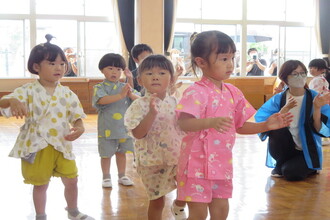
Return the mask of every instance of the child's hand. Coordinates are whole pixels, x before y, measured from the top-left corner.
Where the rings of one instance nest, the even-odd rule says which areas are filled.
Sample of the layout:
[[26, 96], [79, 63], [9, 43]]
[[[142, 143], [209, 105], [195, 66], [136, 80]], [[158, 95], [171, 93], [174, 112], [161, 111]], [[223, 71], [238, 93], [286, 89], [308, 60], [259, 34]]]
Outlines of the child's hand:
[[9, 100], [10, 108], [12, 116], [15, 116], [17, 119], [20, 118], [22, 119], [25, 115], [26, 118], [28, 112], [25, 103], [21, 102], [18, 100], [14, 98]]
[[281, 113], [285, 113], [289, 112], [289, 110], [297, 106], [297, 101], [291, 96], [290, 96], [287, 102], [283, 108], [281, 109]]
[[153, 114], [157, 114], [158, 112], [156, 105], [156, 102], [157, 94], [155, 93], [151, 95], [150, 99], [149, 112]]
[[289, 126], [293, 119], [293, 115], [289, 112], [285, 113], [276, 113], [270, 116], [266, 122], [267, 130], [274, 130]]
[[313, 102], [314, 108], [320, 108], [326, 104], [329, 104], [330, 98], [330, 92], [327, 92], [323, 94], [319, 94], [314, 98]]
[[130, 85], [129, 84], [125, 84], [125, 85], [122, 89], [120, 94], [122, 98], [126, 97], [131, 89]]
[[84, 127], [79, 126], [77, 127], [73, 127], [70, 129], [70, 133], [68, 135], [64, 136], [64, 139], [68, 141], [73, 141], [80, 137], [84, 132], [85, 131]]
[[285, 85], [283, 81], [281, 81], [279, 85], [275, 88], [274, 89], [274, 94], [276, 94], [282, 92]]
[[178, 62], [175, 67], [175, 74], [176, 78], [183, 74], [184, 70], [185, 70], [184, 65], [184, 63], [183, 62], [178, 60]]
[[128, 78], [133, 78], [133, 75], [131, 71], [126, 67], [124, 71], [124, 75]]
[[211, 122], [211, 128], [213, 128], [217, 130], [218, 132], [222, 133], [226, 133], [232, 126], [232, 119], [229, 117], [219, 117], [215, 118], [210, 118]]

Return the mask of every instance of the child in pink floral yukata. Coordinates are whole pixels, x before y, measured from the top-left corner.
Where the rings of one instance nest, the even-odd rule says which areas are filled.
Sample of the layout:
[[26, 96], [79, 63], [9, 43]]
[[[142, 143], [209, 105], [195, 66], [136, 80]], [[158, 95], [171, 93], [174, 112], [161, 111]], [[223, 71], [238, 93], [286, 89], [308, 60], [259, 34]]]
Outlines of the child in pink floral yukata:
[[[135, 150], [137, 171], [146, 189], [149, 200], [148, 215], [149, 220], [162, 220], [162, 212], [165, 205], [165, 195], [177, 188], [175, 179], [181, 143], [184, 133], [178, 127], [176, 121], [175, 109], [177, 104], [176, 98], [169, 94], [175, 80], [172, 62], [162, 55], [151, 55], [144, 59], [139, 67], [137, 79], [140, 85], [144, 87], [146, 91], [145, 96], [135, 100], [126, 111], [125, 115], [124, 124], [135, 139]], [[172, 212], [176, 219], [186, 219], [184, 210], [185, 202], [181, 201], [174, 201], [172, 207]]]
[[198, 66], [203, 73], [202, 79], [186, 89], [181, 100], [177, 106], [178, 125], [186, 134], [182, 141], [177, 177], [178, 187], [178, 200], [187, 202], [189, 210], [189, 219], [206, 219], [209, 211], [211, 219], [226, 219], [229, 211], [229, 205], [228, 198], [232, 198], [232, 180], [233, 176], [232, 151], [235, 140], [235, 133], [246, 134], [253, 134], [288, 126], [292, 120], [291, 114], [275, 114], [264, 123], [256, 123], [247, 121], [256, 111], [245, 98], [240, 90], [234, 86], [222, 81], [229, 78], [233, 71], [236, 48], [234, 43], [228, 35], [218, 31], [207, 31], [198, 34], [192, 42], [191, 51], [192, 66], [195, 73]]

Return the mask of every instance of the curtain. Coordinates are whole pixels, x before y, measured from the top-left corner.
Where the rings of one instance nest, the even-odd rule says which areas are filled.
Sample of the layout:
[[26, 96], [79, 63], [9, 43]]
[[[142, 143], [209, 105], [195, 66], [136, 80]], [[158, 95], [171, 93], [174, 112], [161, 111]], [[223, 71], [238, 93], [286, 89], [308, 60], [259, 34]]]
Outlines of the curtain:
[[176, 20], [176, 16], [177, 0], [164, 0], [164, 49], [165, 55], [169, 55], [172, 48], [173, 41], [174, 35], [174, 25]]
[[318, 18], [316, 22], [316, 31], [318, 42], [319, 45], [322, 53], [326, 58], [330, 58], [330, 27], [329, 23], [330, 19], [330, 1], [328, 0], [316, 0], [316, 18]]
[[128, 67], [131, 71], [135, 69], [136, 69], [136, 65], [132, 57], [132, 56], [129, 55], [131, 50], [134, 46], [135, 44], [134, 39], [135, 41], [135, 1], [133, 0], [113, 0], [114, 4], [114, 11], [115, 13], [119, 13], [114, 17], [118, 18], [116, 22], [118, 25], [118, 29], [121, 34], [123, 45], [122, 50], [123, 48], [123, 55], [126, 60], [128, 60]]

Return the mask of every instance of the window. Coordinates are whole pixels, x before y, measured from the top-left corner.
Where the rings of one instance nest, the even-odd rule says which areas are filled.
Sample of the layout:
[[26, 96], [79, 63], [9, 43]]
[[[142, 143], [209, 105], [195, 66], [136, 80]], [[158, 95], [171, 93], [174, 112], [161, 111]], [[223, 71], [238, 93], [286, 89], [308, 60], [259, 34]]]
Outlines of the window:
[[[26, 67], [27, 60], [31, 49], [36, 45], [46, 41], [45, 34], [52, 34], [55, 38], [51, 42], [63, 48], [67, 47], [71, 47], [75, 50], [77, 55], [78, 75], [84, 77], [99, 77], [98, 63], [101, 57], [106, 53], [112, 52], [121, 53], [119, 37], [115, 26], [113, 8], [111, 0], [58, 0], [55, 5], [53, 0], [11, 0], [13, 1], [0, 1], [0, 77], [29, 77], [31, 76]], [[20, 5], [20, 7], [15, 6]]]
[[[246, 76], [247, 61], [251, 58], [247, 55], [248, 48], [257, 48], [259, 56], [266, 61], [268, 68], [270, 63], [276, 61], [279, 67], [285, 60], [292, 59], [300, 59], [306, 66], [312, 58], [317, 57], [317, 49], [314, 31], [314, 9], [313, 0], [306, 0], [303, 5], [300, 0], [236, 0], [230, 1], [220, 0], [216, 1], [206, 0], [180, 0], [178, 5], [173, 48], [179, 49], [187, 64], [189, 64], [190, 36], [193, 32], [199, 32], [207, 30], [218, 30], [230, 35], [236, 44], [237, 49], [236, 66], [234, 75]], [[270, 76], [267, 68], [263, 76]], [[187, 5], [189, 5], [189, 10], [186, 9]]]
[[29, 39], [25, 37], [24, 30], [29, 28], [25, 26], [26, 22], [23, 20], [0, 20], [0, 33], [7, 33], [0, 35], [0, 77], [25, 77], [25, 65], [27, 61], [25, 55], [25, 44]]

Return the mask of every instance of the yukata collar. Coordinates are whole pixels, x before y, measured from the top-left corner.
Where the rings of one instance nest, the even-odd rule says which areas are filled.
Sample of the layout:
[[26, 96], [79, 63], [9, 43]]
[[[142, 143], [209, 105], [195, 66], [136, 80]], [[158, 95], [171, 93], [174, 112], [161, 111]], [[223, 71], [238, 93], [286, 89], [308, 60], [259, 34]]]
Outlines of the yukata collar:
[[115, 82], [110, 81], [106, 79], [104, 79], [104, 82], [110, 84], [118, 84], [119, 81]]
[[215, 90], [220, 91], [224, 89], [223, 85], [223, 81], [222, 84], [222, 89], [221, 89], [214, 84], [211, 80], [203, 76], [200, 81], [200, 82], [210, 88]]
[[[39, 79], [35, 81], [34, 80], [35, 85], [38, 85], [36, 86], [43, 90], [46, 91], [46, 88], [40, 83]], [[54, 91], [54, 94], [56, 92], [57, 88], [62, 86], [60, 83], [60, 81], [58, 81]]]

